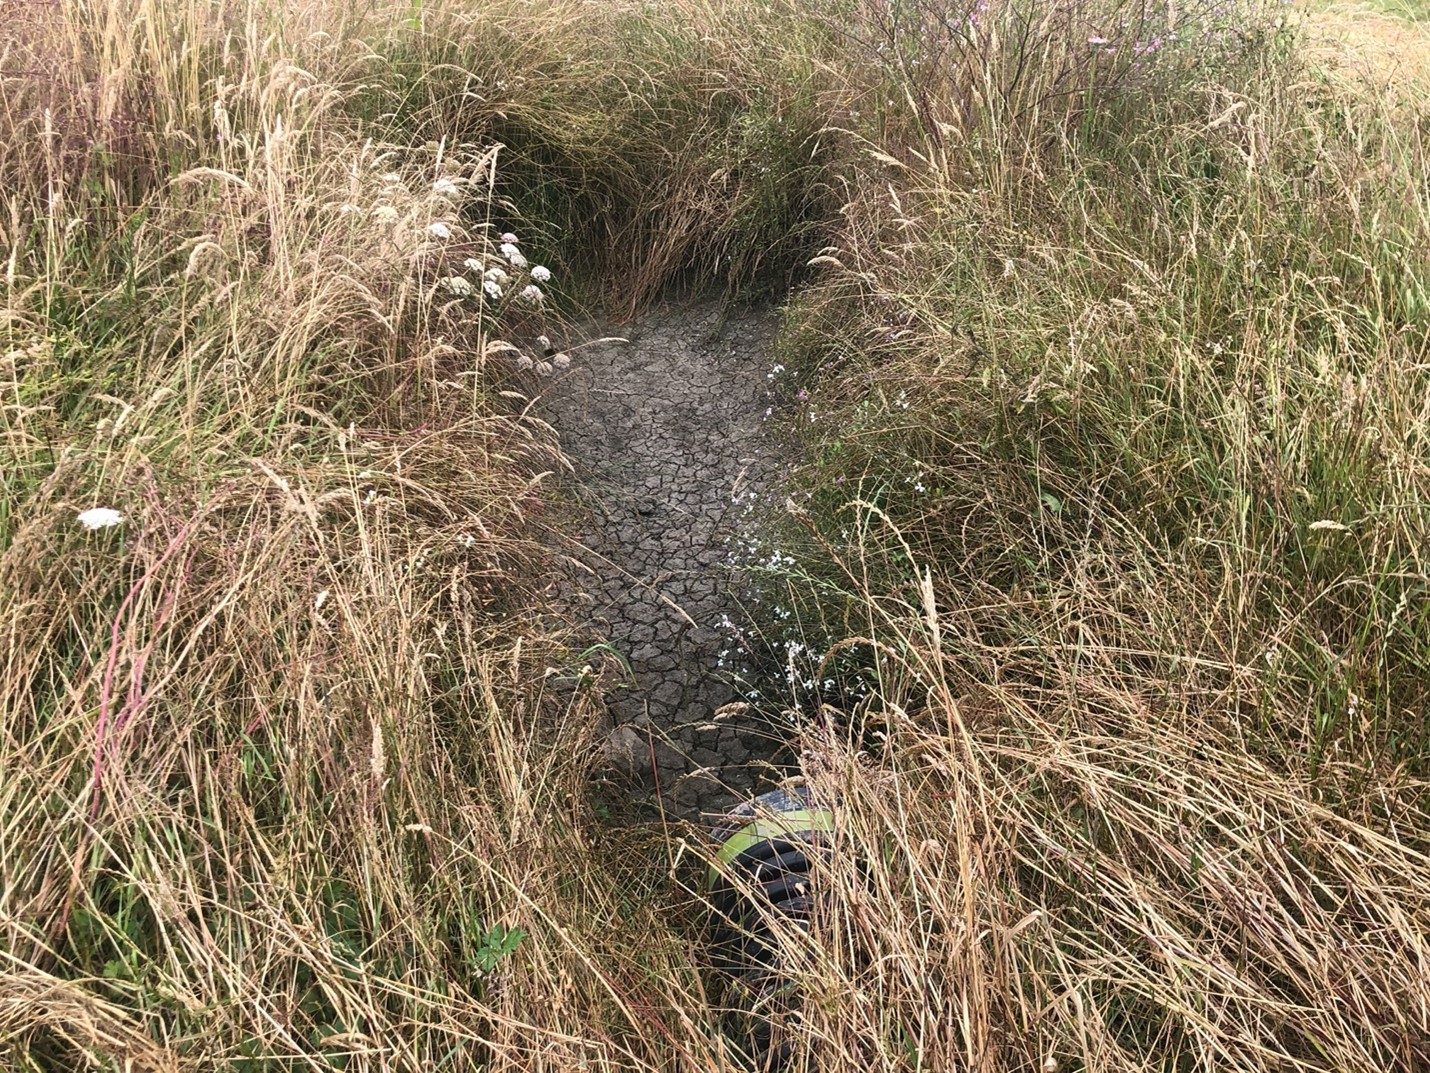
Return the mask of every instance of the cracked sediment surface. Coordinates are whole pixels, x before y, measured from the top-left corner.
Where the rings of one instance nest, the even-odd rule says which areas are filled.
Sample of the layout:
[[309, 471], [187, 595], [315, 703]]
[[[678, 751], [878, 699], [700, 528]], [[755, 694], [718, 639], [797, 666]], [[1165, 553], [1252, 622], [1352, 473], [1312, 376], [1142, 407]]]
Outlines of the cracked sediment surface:
[[748, 591], [736, 547], [758, 534], [761, 514], [780, 478], [767, 433], [769, 349], [776, 329], [773, 314], [747, 311], [723, 313], [715, 302], [660, 309], [627, 326], [604, 326], [599, 334], [620, 336], [629, 341], [585, 346], [543, 398], [543, 415], [554, 425], [575, 468], [575, 491], [584, 508], [574, 543], [565, 548], [571, 567], [556, 600], [564, 615], [589, 626], [593, 642], [605, 641], [629, 662], [630, 676], [602, 684], [612, 722], [606, 739], [605, 764], [641, 802], [683, 819], [718, 814], [770, 777], [782, 736], [770, 721], [742, 702], [740, 679], [749, 674], [742, 649]]

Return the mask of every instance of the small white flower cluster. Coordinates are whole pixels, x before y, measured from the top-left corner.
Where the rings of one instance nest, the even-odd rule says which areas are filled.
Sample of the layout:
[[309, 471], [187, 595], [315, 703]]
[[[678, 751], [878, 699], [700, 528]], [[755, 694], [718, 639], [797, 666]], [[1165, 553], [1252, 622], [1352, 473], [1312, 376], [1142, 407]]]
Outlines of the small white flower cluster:
[[122, 514], [113, 508], [96, 507], [84, 511], [78, 514], [77, 521], [84, 529], [95, 530], [121, 525], [124, 519]]
[[[510, 291], [514, 280], [506, 269], [527, 270], [530, 281], [514, 294], [525, 304], [542, 305], [545, 295], [537, 284], [550, 282], [552, 275], [551, 271], [543, 265], [532, 265], [520, 250], [517, 235], [509, 232], [500, 236], [499, 251], [504, 261], [489, 265], [479, 258], [469, 257], [463, 261], [464, 270], [481, 279], [481, 292], [492, 301], [501, 301]], [[474, 287], [461, 276], [453, 276], [443, 281], [448, 290], [459, 298], [464, 298], [476, 293]], [[439, 221], [428, 225], [429, 234], [444, 239], [450, 237], [450, 227]], [[446, 182], [450, 180], [438, 180], [438, 184]]]
[[534, 371], [542, 376], [551, 376], [555, 371], [566, 370], [571, 364], [570, 356], [563, 352], [557, 352], [550, 338], [544, 334], [537, 337], [536, 344], [542, 355], [540, 358], [533, 358], [524, 354], [520, 355], [515, 362], [518, 369], [524, 371]]
[[[499, 258], [490, 255], [465, 257], [461, 263], [462, 272], [440, 278], [436, 284], [459, 303], [473, 297], [493, 303], [514, 300], [529, 306], [541, 307], [546, 297], [539, 284], [548, 284], [554, 276], [548, 266], [531, 264], [521, 250], [518, 235], [508, 232], [501, 235], [496, 245]], [[571, 359], [568, 354], [556, 350], [548, 336], [538, 337], [539, 358], [520, 353], [514, 363], [520, 371], [533, 371], [545, 377], [570, 367]], [[443, 240], [452, 238], [453, 226], [439, 220], [426, 225], [426, 235]], [[440, 178], [433, 183], [433, 193], [452, 196], [458, 190], [453, 180]], [[396, 211], [392, 210], [392, 222], [396, 222]]]
[[[384, 199], [411, 197], [411, 192], [404, 182], [402, 174], [393, 170], [380, 174], [385, 186], [383, 194]], [[453, 238], [455, 224], [446, 219], [434, 219], [418, 232], [425, 237], [445, 242]], [[386, 227], [391, 227], [400, 221], [402, 214], [397, 207], [388, 202], [371, 208], [371, 218], [377, 224]], [[432, 183], [431, 192], [443, 199], [455, 199], [460, 190], [457, 180], [447, 177], [438, 177]], [[361, 211], [356, 205], [342, 205], [339, 211], [344, 214]], [[436, 206], [441, 209], [450, 207], [439, 201]]]
[[551, 376], [554, 372], [567, 369], [570, 364], [570, 356], [564, 353], [558, 353], [548, 358], [534, 359], [524, 354], [518, 356], [515, 363], [518, 369], [525, 371], [533, 371], [542, 376]]

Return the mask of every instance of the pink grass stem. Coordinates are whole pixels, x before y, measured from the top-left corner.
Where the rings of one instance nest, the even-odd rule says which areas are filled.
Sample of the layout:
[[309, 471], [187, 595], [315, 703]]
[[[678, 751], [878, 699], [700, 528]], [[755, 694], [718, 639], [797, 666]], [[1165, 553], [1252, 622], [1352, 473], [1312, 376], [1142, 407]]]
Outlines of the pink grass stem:
[[96, 817], [99, 809], [104, 768], [103, 754], [109, 721], [109, 710], [121, 638], [121, 625], [130, 606], [149, 581], [167, 562], [185, 541], [194, 523], [190, 522], [183, 526], [157, 561], [147, 569], [126, 595], [115, 615], [111, 630], [111, 642], [105, 671], [101, 684], [98, 721], [96, 731], [92, 784], [91, 819]]

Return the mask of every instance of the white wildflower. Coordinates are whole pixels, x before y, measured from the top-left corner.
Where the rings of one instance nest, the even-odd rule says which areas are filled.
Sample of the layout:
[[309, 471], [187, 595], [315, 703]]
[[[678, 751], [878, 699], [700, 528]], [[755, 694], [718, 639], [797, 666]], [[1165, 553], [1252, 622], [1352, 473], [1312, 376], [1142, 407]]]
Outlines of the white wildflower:
[[502, 297], [503, 293], [501, 286], [494, 279], [486, 279], [483, 283], [483, 290], [492, 300], [498, 300]]
[[471, 272], [479, 274], [483, 273], [483, 264], [479, 259], [473, 258], [468, 258], [463, 261], [464, 267]]
[[471, 284], [465, 277], [459, 276], [452, 276], [447, 278], [443, 282], [447, 289], [453, 294], [460, 298], [468, 296], [473, 293], [473, 288]]
[[441, 221], [436, 221], [429, 224], [427, 229], [429, 234], [434, 237], [443, 240], [451, 238], [451, 231], [447, 224]]
[[508, 282], [510, 277], [502, 268], [494, 266], [485, 272], [485, 278], [500, 285], [504, 285]]
[[397, 182], [402, 178], [399, 172], [387, 172], [382, 175], [383, 180], [389, 182]]
[[538, 374], [542, 376], [551, 376], [553, 369], [551, 363], [544, 361], [540, 361], [535, 364], [535, 368]]
[[500, 251], [510, 264], [518, 268], [525, 267], [527, 260], [517, 247], [517, 246], [511, 243], [505, 243], [500, 246]]
[[391, 206], [379, 206], [373, 210], [372, 216], [378, 223], [385, 224], [392, 224], [396, 222], [399, 215], [397, 209]]
[[123, 515], [118, 511], [111, 508], [95, 507], [80, 513], [77, 517], [78, 522], [86, 529], [94, 530], [116, 526], [123, 522]]
[[543, 350], [545, 352], [551, 350], [551, 342], [549, 337], [543, 334], [538, 336], [537, 343]]
[[547, 283], [551, 278], [551, 273], [549, 269], [544, 266], [538, 265], [531, 268], [530, 274], [532, 279], [539, 283]]
[[508, 232], [501, 236], [500, 241], [505, 244], [516, 245], [519, 241], [517, 237], [514, 233]]
[[521, 292], [522, 299], [535, 304], [539, 304], [543, 300], [543, 295], [540, 289], [534, 285], [527, 285]]
[[442, 195], [454, 195], [457, 191], [457, 185], [450, 179], [444, 177], [436, 180], [433, 184], [433, 192]]
[[566, 353], [558, 353], [552, 359], [552, 364], [558, 369], [563, 370], [569, 367], [571, 359]]
[[520, 355], [516, 360], [517, 368], [523, 370], [530, 370], [534, 364], [533, 360], [528, 355]]

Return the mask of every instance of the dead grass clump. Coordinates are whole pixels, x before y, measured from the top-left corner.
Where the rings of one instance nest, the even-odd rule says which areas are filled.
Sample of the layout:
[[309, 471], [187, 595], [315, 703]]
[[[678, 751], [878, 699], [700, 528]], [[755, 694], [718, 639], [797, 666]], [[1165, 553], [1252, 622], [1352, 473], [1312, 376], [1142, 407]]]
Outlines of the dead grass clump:
[[869, 562], [884, 555], [868, 537], [841, 565], [866, 617], [840, 648], [865, 647], [877, 688], [857, 709], [829, 709], [803, 739], [808, 792], [834, 815], [832, 849], [810, 876], [819, 904], [809, 929], [774, 920], [781, 988], [758, 1014], [731, 1014], [740, 1037], [766, 1017], [774, 1039], [792, 1051], [791, 1068], [1090, 1070], [1178, 1069], [1211, 1063], [1239, 1070], [1417, 1070], [1430, 1058], [1430, 990], [1425, 985], [1430, 929], [1425, 781], [1400, 770], [1368, 785], [1358, 765], [1323, 766], [1313, 777], [1265, 764], [1222, 727], [1236, 725], [1235, 711], [1209, 712], [1204, 698], [1170, 698], [1159, 681], [1133, 678], [1073, 635], [1014, 647], [992, 642], [980, 628], [976, 603], [936, 597], [930, 569], [917, 561], [901, 591], [867, 588]]
[[[961, 97], [979, 106], [919, 120], [914, 134], [868, 145], [866, 169], [850, 177], [843, 237], [820, 256], [824, 279], [798, 301], [784, 356], [808, 460], [801, 518], [813, 534], [791, 592], [812, 661], [805, 700], [827, 730], [809, 733], [809, 782], [842, 811], [825, 915], [810, 935], [786, 928], [785, 959], [800, 981], [783, 1029], [822, 1068], [1417, 1069], [1427, 1061], [1426, 905], [1418, 893], [1425, 864], [1426, 673], [1416, 595], [1423, 586], [1423, 441], [1424, 223], [1417, 194], [1427, 176], [1411, 109], [1308, 64], [1297, 33], [1263, 22], [1169, 45], [1113, 83], [1074, 63], [1041, 85], [1035, 56], [1092, 45], [1081, 27], [1030, 27], [1028, 6], [987, 13], [1009, 50], [980, 52], [988, 86], [1019, 78], [1017, 94]], [[1099, 106], [1031, 107], [1064, 73]]]
[[835, 805], [840, 838], [830, 863], [812, 882], [824, 895], [811, 935], [786, 935], [786, 961], [801, 996], [782, 1027], [817, 1068], [904, 1069], [916, 1062], [939, 1068], [1132, 1070], [1212, 1063], [1238, 1069], [1415, 1070], [1430, 1056], [1430, 995], [1424, 985], [1430, 908], [1421, 892], [1429, 859], [1414, 832], [1424, 827], [1424, 784], [1385, 786], [1361, 820], [1320, 804], [1324, 788], [1272, 773], [1234, 744], [1187, 737], [1126, 699], [1126, 731], [1113, 736], [1077, 731], [1078, 713], [1009, 691], [996, 698], [997, 712], [966, 723], [960, 707], [934, 695], [921, 713], [888, 712], [888, 737], [868, 753], [847, 741], [818, 741], [824, 766], [810, 784]]
[[[550, 430], [528, 415], [522, 344], [542, 326], [549, 306], [531, 294], [540, 247], [524, 238], [515, 257], [492, 220], [500, 148], [487, 144], [396, 145], [372, 137], [345, 110], [358, 40], [307, 8], [269, 36], [262, 12], [63, 6], [25, 48], [75, 49], [73, 76], [118, 87], [138, 139], [125, 173], [79, 164], [32, 134], [20, 53], [8, 54], [0, 172], [7, 176], [0, 436], [6, 458], [0, 524], [0, 690], [5, 698], [0, 754], [0, 926], [7, 955], [3, 1055], [16, 1069], [269, 1067], [318, 1062], [358, 1069], [649, 1067], [708, 1043], [670, 1019], [698, 985], [674, 942], [629, 950], [604, 922], [630, 919], [646, 936], [663, 933], [653, 910], [634, 907], [588, 852], [582, 756], [590, 751], [588, 698], [555, 711], [539, 689], [556, 646], [520, 620], [543, 574], [528, 518], [543, 506], [543, 474], [564, 464]], [[99, 506], [118, 524], [88, 530], [76, 516]]]
[[591, 283], [591, 295], [634, 312], [671, 284], [784, 291], [822, 241], [836, 208], [827, 182], [839, 143], [822, 129], [848, 81], [839, 64], [846, 50], [822, 6], [800, 11], [783, 5], [680, 3], [659, 7], [621, 2], [590, 4], [564, 2], [538, 5], [497, 3], [472, 9], [436, 8], [424, 13], [420, 34], [392, 43], [385, 51], [401, 78], [367, 104], [372, 110], [398, 108], [413, 126], [413, 137], [498, 141], [506, 147], [500, 194], [511, 199], [559, 249], [562, 261]]
[[850, 205], [846, 243], [827, 252], [830, 280], [805, 300], [809, 326], [793, 340], [811, 398], [812, 488], [831, 536], [856, 535], [831, 512], [855, 493], [884, 510], [920, 557], [932, 563], [940, 597], [980, 610], [983, 634], [1004, 644], [1056, 643], [1074, 629], [1090, 658], [1207, 698], [1209, 712], [1232, 709], [1245, 747], [1297, 765], [1344, 759], [1423, 763], [1422, 711], [1426, 685], [1413, 592], [1419, 586], [1424, 490], [1412, 464], [1423, 429], [1419, 351], [1426, 327], [1424, 221], [1410, 192], [1424, 183], [1427, 161], [1393, 115], [1274, 55], [1234, 86], [1199, 85], [1168, 105], [1151, 92], [1110, 129], [1063, 133], [1037, 157], [1039, 172], [1013, 173], [954, 151], [911, 165], [884, 161], [885, 191], [867, 187]]

